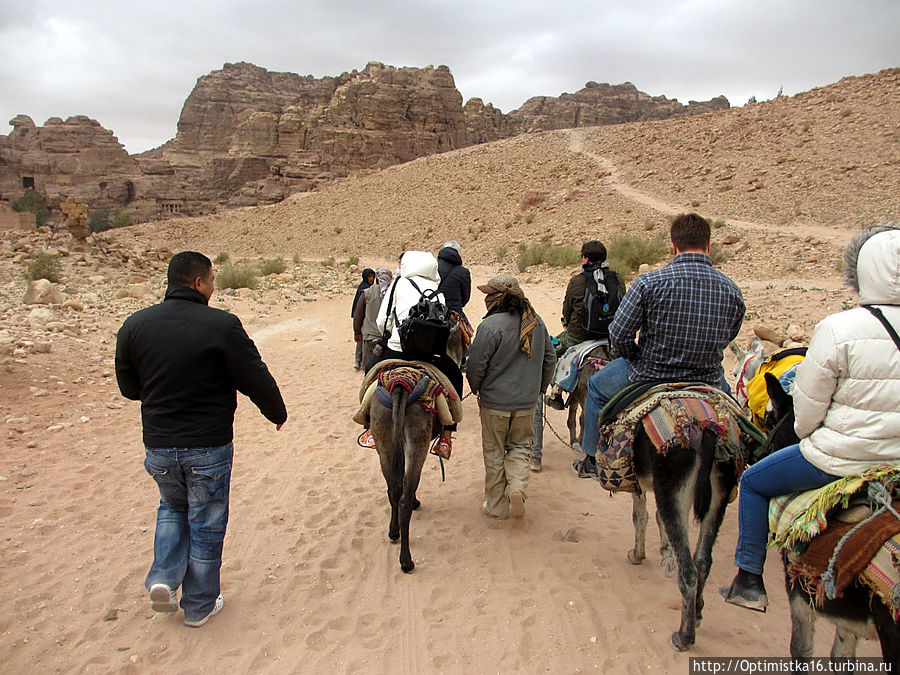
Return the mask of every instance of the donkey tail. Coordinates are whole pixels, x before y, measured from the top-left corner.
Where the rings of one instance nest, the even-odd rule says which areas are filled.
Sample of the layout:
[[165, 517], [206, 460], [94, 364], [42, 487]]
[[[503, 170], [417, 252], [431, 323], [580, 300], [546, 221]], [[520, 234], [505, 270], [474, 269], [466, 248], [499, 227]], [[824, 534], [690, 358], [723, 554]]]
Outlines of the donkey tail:
[[715, 432], [709, 429], [703, 429], [701, 437], [700, 461], [694, 494], [694, 515], [697, 520], [702, 521], [705, 517], [709, 509], [712, 497], [711, 474], [713, 468], [717, 436]]
[[392, 436], [391, 457], [392, 461], [391, 466], [392, 472], [397, 485], [402, 485], [405, 473], [405, 458], [404, 447], [405, 443], [404, 432], [408, 393], [404, 387], [399, 386], [394, 388], [392, 395], [393, 432]]

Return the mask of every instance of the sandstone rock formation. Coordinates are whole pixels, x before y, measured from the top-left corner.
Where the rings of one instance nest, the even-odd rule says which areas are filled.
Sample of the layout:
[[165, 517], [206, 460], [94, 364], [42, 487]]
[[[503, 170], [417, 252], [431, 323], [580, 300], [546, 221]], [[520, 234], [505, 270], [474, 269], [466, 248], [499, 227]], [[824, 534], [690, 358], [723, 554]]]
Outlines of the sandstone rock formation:
[[321, 78], [269, 71], [248, 63], [229, 64], [200, 78], [183, 106], [175, 138], [158, 148], [130, 158], [112, 133], [88, 117], [52, 118], [39, 128], [24, 114], [10, 121], [15, 130], [7, 137], [0, 136], [0, 199], [13, 200], [32, 182], [54, 208], [68, 197], [80, 197], [92, 206], [129, 210], [131, 222], [178, 215], [202, 215], [220, 208], [275, 203], [289, 195], [361, 170], [384, 168], [420, 157], [533, 131], [682, 116], [729, 107], [724, 97], [685, 106], [674, 100], [646, 95], [633, 86], [590, 83], [576, 94], [531, 99], [509, 115], [475, 97], [464, 104], [448, 67], [400, 68], [372, 62], [362, 70]]

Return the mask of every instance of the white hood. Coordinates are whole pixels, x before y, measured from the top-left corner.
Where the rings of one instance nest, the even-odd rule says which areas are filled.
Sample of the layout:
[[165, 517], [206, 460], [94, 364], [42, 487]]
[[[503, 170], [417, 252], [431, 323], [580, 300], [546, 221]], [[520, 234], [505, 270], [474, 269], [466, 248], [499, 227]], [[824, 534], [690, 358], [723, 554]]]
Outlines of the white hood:
[[877, 304], [900, 305], [900, 230], [891, 230], [878, 233], [865, 242], [858, 253], [857, 272], [860, 296], [859, 300], [860, 304]]
[[438, 262], [434, 255], [429, 252], [417, 251], [407, 251], [402, 255], [400, 268], [401, 276], [408, 278], [413, 277], [420, 277], [437, 283], [441, 282], [438, 273]]

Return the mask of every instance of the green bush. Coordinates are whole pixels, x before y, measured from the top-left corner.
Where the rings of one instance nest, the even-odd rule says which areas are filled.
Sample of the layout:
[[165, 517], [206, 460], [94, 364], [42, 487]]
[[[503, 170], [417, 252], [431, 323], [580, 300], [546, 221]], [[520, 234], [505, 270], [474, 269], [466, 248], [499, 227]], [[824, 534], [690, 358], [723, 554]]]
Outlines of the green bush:
[[325, 267], [334, 267], [335, 263], [335, 260], [333, 256], [331, 256], [321, 261], [321, 265]]
[[126, 227], [131, 224], [131, 214], [124, 210], [117, 213], [112, 223], [112, 228], [117, 228]]
[[637, 270], [642, 263], [653, 264], [663, 259], [667, 253], [668, 247], [664, 241], [658, 239], [650, 240], [634, 236], [623, 236], [613, 240], [607, 247], [607, 259], [612, 270], [623, 276], [627, 276]]
[[240, 288], [247, 288], [254, 289], [257, 285], [257, 278], [253, 268], [246, 266], [242, 266], [230, 264], [226, 264], [217, 272], [215, 281], [217, 287], [222, 289], [229, 288], [235, 289]]
[[17, 212], [30, 212], [34, 214], [36, 227], [40, 227], [47, 223], [50, 214], [49, 209], [42, 195], [38, 191], [33, 188], [28, 188], [22, 196], [11, 204], [12, 209]]
[[719, 265], [729, 259], [731, 255], [723, 246], [716, 242], [711, 243], [710, 258], [713, 265]]
[[358, 265], [359, 263], [359, 256], [357, 255], [351, 255], [348, 259], [345, 266], [349, 267], [352, 265]]
[[89, 214], [87, 223], [89, 232], [94, 233], [104, 232], [110, 228], [109, 215], [109, 208], [104, 206], [93, 211]]
[[281, 257], [262, 261], [259, 266], [261, 276], [267, 276], [273, 274], [280, 274], [284, 272], [286, 268], [286, 263]]
[[53, 255], [46, 253], [36, 253], [32, 255], [32, 260], [28, 263], [24, 274], [25, 278], [29, 280], [45, 279], [56, 284], [59, 280], [60, 266], [59, 260]]
[[580, 251], [568, 246], [554, 246], [542, 240], [542, 243], [529, 246], [522, 243], [518, 244], [520, 253], [516, 261], [517, 267], [520, 272], [533, 265], [544, 263], [554, 266], [569, 266], [581, 262]]
[[230, 261], [230, 254], [226, 252], [220, 252], [213, 261], [216, 264], [222, 264], [226, 263]]

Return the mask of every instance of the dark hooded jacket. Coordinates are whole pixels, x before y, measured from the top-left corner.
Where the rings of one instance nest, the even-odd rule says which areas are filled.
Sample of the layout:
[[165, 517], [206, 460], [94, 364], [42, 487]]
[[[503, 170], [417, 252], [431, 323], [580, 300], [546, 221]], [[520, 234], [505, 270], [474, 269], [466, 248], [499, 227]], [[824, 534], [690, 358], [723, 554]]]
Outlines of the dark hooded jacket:
[[460, 254], [455, 248], [445, 247], [440, 250], [437, 257], [438, 261], [438, 271], [440, 278], [440, 283], [438, 287], [438, 292], [443, 294], [448, 308], [462, 314], [464, 306], [469, 302], [471, 291], [471, 279], [469, 270], [463, 266]]
[[374, 275], [375, 271], [370, 268], [365, 268], [362, 272], [362, 282], [358, 285], [351, 308], [351, 312], [350, 316], [353, 317], [354, 315], [358, 300], [363, 291], [371, 286], [367, 279], [370, 275]]

